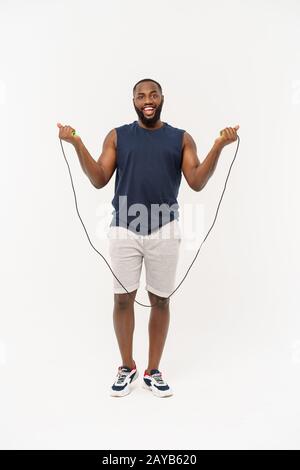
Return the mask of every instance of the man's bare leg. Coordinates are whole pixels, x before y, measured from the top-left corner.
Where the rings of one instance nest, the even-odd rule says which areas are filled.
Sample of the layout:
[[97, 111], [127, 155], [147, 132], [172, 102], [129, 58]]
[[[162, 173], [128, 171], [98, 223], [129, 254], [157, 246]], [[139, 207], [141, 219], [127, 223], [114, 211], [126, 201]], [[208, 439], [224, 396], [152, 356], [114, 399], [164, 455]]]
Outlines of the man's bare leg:
[[134, 318], [134, 301], [137, 290], [130, 292], [130, 296], [128, 293], [120, 294], [114, 294], [114, 300], [113, 319], [114, 327], [117, 339], [122, 360], [122, 364], [132, 368], [134, 367], [133, 352], [133, 335], [135, 323]]
[[149, 334], [149, 350], [148, 365], [146, 371], [148, 373], [150, 373], [151, 369], [159, 369], [159, 365], [163, 351], [168, 331], [170, 318], [169, 299], [167, 298], [160, 297], [148, 291], [149, 300], [151, 304], [157, 304], [151, 308], [151, 310], [148, 328]]

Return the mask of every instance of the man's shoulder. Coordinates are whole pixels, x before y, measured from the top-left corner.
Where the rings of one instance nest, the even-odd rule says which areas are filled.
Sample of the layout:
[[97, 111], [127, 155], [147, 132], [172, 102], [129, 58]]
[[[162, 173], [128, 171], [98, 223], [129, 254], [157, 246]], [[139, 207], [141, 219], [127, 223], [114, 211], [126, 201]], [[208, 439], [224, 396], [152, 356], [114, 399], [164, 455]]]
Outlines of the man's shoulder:
[[183, 133], [186, 132], [185, 129], [178, 127], [174, 125], [172, 125], [168, 123], [166, 123], [166, 126], [171, 130]]
[[117, 126], [113, 129], [120, 130], [118, 129], [122, 130], [124, 129], [125, 130], [129, 130], [131, 129], [135, 126], [135, 122], [137, 121], [132, 121], [134, 122], [122, 124], [118, 126]]

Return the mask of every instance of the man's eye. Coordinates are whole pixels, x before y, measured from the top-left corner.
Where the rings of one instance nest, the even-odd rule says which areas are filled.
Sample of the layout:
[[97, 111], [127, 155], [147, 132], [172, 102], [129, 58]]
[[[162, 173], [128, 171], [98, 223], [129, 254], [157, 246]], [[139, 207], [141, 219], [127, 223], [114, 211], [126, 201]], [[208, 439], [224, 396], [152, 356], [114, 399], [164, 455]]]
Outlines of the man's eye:
[[[151, 95], [155, 98], [156, 98], [159, 96], [156, 94]], [[137, 99], [142, 99], [142, 96], [138, 96]]]

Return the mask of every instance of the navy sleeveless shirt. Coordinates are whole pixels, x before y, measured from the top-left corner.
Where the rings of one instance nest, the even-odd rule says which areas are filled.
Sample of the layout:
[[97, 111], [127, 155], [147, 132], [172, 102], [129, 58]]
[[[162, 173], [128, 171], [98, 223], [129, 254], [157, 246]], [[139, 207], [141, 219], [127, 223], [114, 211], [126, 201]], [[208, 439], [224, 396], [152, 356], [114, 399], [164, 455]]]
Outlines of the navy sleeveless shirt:
[[165, 122], [161, 128], [150, 130], [142, 127], [135, 121], [116, 128], [117, 136], [117, 162], [115, 180], [115, 195], [111, 202], [114, 208], [112, 220], [110, 226], [122, 226], [139, 235], [148, 235], [172, 220], [179, 218], [179, 206], [177, 198], [181, 181], [182, 147], [183, 135], [185, 130], [174, 127]]

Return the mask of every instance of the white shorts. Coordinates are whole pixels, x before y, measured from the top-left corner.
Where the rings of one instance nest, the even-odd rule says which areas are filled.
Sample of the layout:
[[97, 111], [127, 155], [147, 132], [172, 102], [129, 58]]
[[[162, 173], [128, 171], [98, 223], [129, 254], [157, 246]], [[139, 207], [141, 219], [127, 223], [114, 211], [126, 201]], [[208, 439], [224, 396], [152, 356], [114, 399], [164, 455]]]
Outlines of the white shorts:
[[126, 293], [126, 291], [118, 281], [115, 276], [120, 280], [129, 293], [139, 288], [143, 257], [145, 262], [146, 282], [145, 289], [161, 297], [167, 297], [172, 293], [175, 288], [175, 280], [181, 240], [181, 232], [178, 220], [174, 219], [149, 235], [142, 236], [137, 234], [130, 230], [119, 226], [111, 226], [108, 231], [109, 247], [109, 252], [111, 260], [111, 267], [115, 275], [112, 275], [113, 281], [113, 289], [114, 293]]

